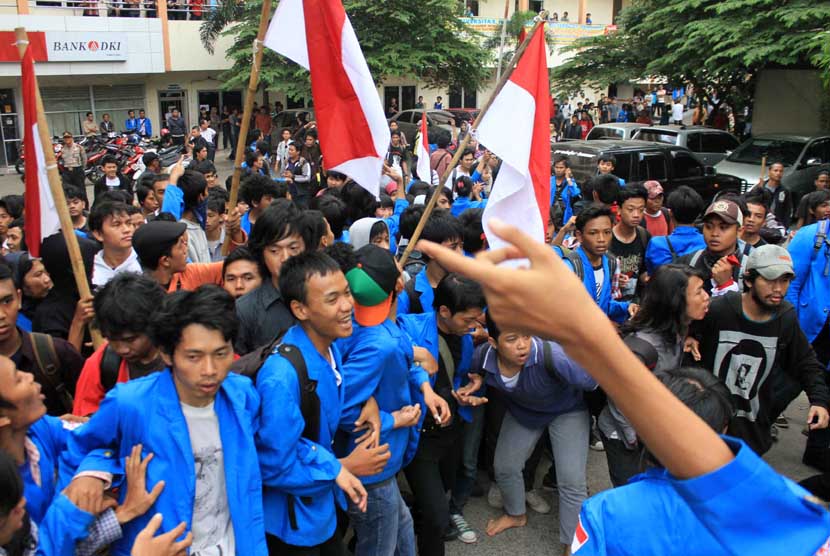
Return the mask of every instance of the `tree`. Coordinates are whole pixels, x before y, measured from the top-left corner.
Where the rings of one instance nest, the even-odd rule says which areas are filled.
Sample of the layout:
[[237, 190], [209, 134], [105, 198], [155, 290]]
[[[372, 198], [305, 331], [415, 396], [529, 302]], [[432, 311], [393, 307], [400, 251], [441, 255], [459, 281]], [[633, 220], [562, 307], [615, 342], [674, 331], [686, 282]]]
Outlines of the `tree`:
[[674, 83], [692, 83], [700, 95], [711, 89], [735, 106], [740, 106], [751, 96], [757, 71], [771, 65], [816, 67], [821, 70], [825, 82], [830, 82], [830, 33], [830, 3], [803, 0], [633, 0], [632, 4], [619, 14], [619, 31], [613, 34], [580, 40], [565, 49], [575, 54], [568, 62], [554, 69], [553, 78], [558, 91], [572, 93], [580, 90], [586, 84], [606, 84], [650, 77], [664, 78]]
[[[463, 15], [460, 3], [443, 0], [421, 0], [414, 2], [403, 0], [344, 0], [344, 6], [354, 28], [372, 74], [378, 79], [397, 77], [413, 78], [435, 88], [459, 86], [478, 88], [491, 75], [490, 53], [482, 47], [479, 35], [464, 25], [458, 18]], [[239, 87], [247, 83], [250, 70], [252, 45], [258, 26], [262, 0], [246, 0], [242, 2], [220, 2], [220, 6], [201, 26], [201, 36], [204, 46], [211, 51], [220, 33], [235, 36], [234, 44], [226, 54], [234, 61], [234, 66], [222, 75], [226, 88]], [[310, 83], [307, 71], [266, 48], [260, 75], [261, 86], [286, 92], [290, 98], [310, 97]]]
[[[505, 37], [504, 50], [502, 54], [502, 68], [506, 67], [520, 44], [519, 40], [522, 30], [527, 29], [527, 25], [535, 19], [539, 14], [531, 11], [516, 12], [508, 19], [505, 31]], [[485, 38], [483, 42], [483, 46], [488, 52], [492, 52], [495, 59], [494, 63], [498, 64], [498, 54], [501, 43], [501, 29], [499, 31]], [[546, 41], [550, 49], [554, 44], [554, 36], [552, 32], [546, 29]]]

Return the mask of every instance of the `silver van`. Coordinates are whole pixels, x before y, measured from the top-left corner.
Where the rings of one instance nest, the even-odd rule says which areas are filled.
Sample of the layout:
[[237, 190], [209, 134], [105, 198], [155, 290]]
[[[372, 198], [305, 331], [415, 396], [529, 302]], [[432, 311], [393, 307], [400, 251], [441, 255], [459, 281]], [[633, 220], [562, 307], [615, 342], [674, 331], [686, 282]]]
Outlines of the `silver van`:
[[667, 126], [654, 126], [638, 129], [631, 138], [638, 140], [651, 141], [685, 147], [692, 151], [701, 161], [705, 166], [713, 166], [722, 160], [739, 146], [740, 141], [728, 132], [717, 129], [701, 126], [665, 125]]

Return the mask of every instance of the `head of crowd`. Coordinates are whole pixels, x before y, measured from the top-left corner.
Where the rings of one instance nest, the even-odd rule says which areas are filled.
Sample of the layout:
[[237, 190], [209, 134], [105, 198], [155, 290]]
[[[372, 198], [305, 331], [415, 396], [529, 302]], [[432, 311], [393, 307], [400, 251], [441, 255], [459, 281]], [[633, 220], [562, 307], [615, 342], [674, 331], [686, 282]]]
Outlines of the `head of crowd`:
[[[414, 236], [472, 259], [490, 251], [484, 218], [502, 161], [468, 134], [469, 122], [431, 135], [428, 165], [417, 159], [416, 141], [394, 128], [379, 184], [360, 184], [324, 163], [315, 122], [300, 120], [286, 129], [253, 129], [246, 138], [238, 193], [213, 162], [221, 143], [208, 118], [190, 131], [186, 158], [164, 169], [156, 153], [145, 153], [139, 179], [124, 178], [116, 158], [105, 158], [92, 198], [70, 172], [62, 188], [78, 246], [77, 255], [60, 232], [42, 240], [35, 257], [22, 195], [0, 198], [0, 553], [17, 555], [36, 545], [46, 553], [177, 554], [335, 554], [355, 553], [443, 555], [445, 541], [471, 542], [528, 524], [528, 512], [550, 513], [549, 485], [557, 489], [558, 521], [549, 525], [565, 555], [620, 529], [649, 534], [648, 522], [670, 517], [679, 523], [677, 541], [706, 554], [726, 553], [666, 480], [668, 471], [590, 372], [554, 341], [500, 324], [489, 311], [485, 288], [412, 244]], [[593, 176], [577, 184], [566, 156], [553, 159], [543, 235], [550, 252], [573, 272], [629, 348], [669, 391], [718, 434], [728, 434], [759, 457], [770, 450], [787, 421], [783, 411], [804, 391], [808, 399], [807, 439], [803, 462], [830, 473], [828, 362], [830, 353], [825, 255], [830, 204], [830, 175], [817, 175], [816, 189], [797, 200], [776, 190], [774, 162], [768, 179], [742, 193], [725, 193], [706, 200], [693, 188], [650, 181], [628, 184], [614, 174], [614, 156], [599, 156]], [[498, 513], [486, 523], [470, 523], [463, 512], [471, 497], [484, 495]], [[588, 450], [605, 451], [608, 473], [599, 478], [588, 473]], [[824, 497], [827, 481], [814, 480], [804, 485]], [[587, 483], [613, 486], [589, 499]]]

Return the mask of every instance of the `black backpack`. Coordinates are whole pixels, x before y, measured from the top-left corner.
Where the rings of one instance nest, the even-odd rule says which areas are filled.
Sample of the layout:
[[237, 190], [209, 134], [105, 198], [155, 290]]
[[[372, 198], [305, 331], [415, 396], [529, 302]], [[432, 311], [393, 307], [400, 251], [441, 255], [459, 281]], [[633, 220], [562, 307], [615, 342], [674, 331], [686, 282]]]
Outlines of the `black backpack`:
[[[574, 272], [581, 281], [584, 281], [585, 271], [581, 256], [574, 250], [563, 248], [561, 248], [562, 257], [568, 260], [574, 268]], [[616, 256], [607, 256], [609, 268], [609, 280], [613, 280], [614, 275], [616, 274], [617, 265]]]
[[72, 413], [74, 402], [73, 395], [65, 386], [60, 372], [61, 368], [61, 363], [56, 352], [52, 335], [34, 332], [29, 334], [37, 368], [36, 381], [42, 385], [47, 384], [54, 389], [59, 396], [62, 405], [67, 413]]
[[413, 276], [404, 286], [404, 291], [407, 293], [410, 304], [409, 314], [417, 314], [424, 313], [424, 309], [420, 299], [420, 293], [415, 288], [415, 280]]
[[[260, 369], [269, 356], [276, 352], [283, 356], [293, 367], [297, 375], [300, 397], [300, 410], [305, 423], [305, 427], [301, 436], [315, 443], [319, 441], [320, 417], [320, 400], [316, 392], [317, 382], [309, 379], [306, 363], [299, 348], [291, 344], [282, 343], [283, 336], [281, 335], [270, 343], [239, 358], [231, 366], [230, 370], [249, 377], [255, 385], [257, 376]], [[293, 530], [298, 530], [295, 505], [296, 501], [294, 496], [288, 496], [288, 512], [290, 525]], [[306, 506], [312, 502], [312, 498], [304, 495], [301, 499]]]

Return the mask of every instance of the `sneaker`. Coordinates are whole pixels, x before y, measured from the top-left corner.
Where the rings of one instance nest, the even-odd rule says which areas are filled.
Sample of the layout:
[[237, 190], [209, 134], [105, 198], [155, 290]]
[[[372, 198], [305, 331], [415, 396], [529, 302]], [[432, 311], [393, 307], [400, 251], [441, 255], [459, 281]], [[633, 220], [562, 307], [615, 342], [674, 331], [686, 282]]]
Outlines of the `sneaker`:
[[596, 429], [592, 429], [590, 435], [589, 448], [595, 451], [604, 451], [604, 446], [602, 441], [596, 431]]
[[464, 543], [469, 544], [477, 542], [478, 538], [475, 532], [466, 521], [463, 515], [459, 514], [451, 514], [450, 517], [452, 524], [457, 532], [457, 539]]
[[500, 509], [503, 508], [503, 501], [502, 494], [497, 484], [495, 482], [491, 484], [487, 496], [487, 501], [490, 506], [496, 509]]
[[526, 502], [529, 507], [536, 512], [542, 514], [547, 514], [551, 511], [551, 507], [545, 499], [535, 490], [532, 490], [526, 493]]
[[785, 429], [789, 428], [789, 425], [788, 418], [784, 415], [783, 414], [777, 418], [774, 424], [778, 426], [778, 428]]

